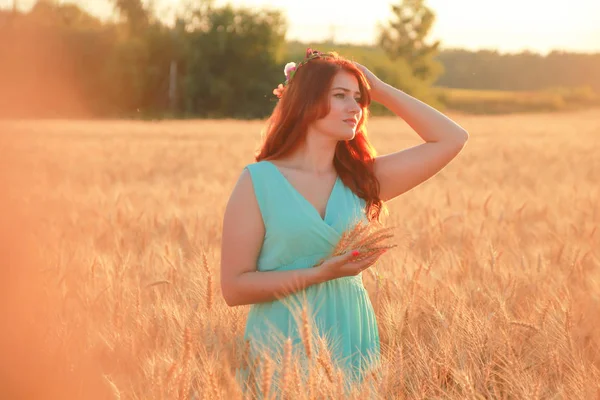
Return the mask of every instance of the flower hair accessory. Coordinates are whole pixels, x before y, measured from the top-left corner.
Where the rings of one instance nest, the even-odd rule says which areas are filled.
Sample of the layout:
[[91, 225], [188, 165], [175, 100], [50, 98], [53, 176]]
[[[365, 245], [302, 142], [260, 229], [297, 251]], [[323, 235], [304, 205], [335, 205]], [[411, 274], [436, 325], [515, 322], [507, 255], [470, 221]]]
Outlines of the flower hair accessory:
[[303, 61], [298, 64], [294, 62], [290, 62], [285, 65], [284, 70], [284, 74], [286, 78], [284, 84], [279, 84], [278, 87], [273, 90], [273, 94], [280, 98], [282, 97], [284, 89], [289, 83], [299, 68], [311, 60], [317, 58], [326, 57], [330, 57], [331, 55], [314, 50], [311, 48], [307, 48], [305, 58]]

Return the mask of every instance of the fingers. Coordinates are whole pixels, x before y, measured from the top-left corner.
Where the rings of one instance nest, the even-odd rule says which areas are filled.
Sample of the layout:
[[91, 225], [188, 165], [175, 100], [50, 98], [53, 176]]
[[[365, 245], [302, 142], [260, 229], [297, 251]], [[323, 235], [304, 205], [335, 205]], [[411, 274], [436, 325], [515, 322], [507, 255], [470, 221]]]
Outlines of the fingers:
[[340, 256], [339, 255], [339, 260], [336, 260], [336, 264], [343, 267], [344, 269], [348, 268], [347, 271], [351, 271], [350, 274], [355, 275], [359, 273], [373, 265], [381, 255], [382, 255], [389, 249], [381, 249], [379, 250], [373, 250], [366, 253], [361, 253], [356, 256], [353, 255], [353, 251], [349, 251]]
[[373, 257], [377, 257], [381, 254], [382, 254], [380, 249], [373, 249], [375, 250], [370, 250], [361, 254], [355, 261], [357, 261], [359, 263], [372, 258]]
[[372, 255], [363, 260], [359, 265], [360, 271], [361, 271], [368, 268], [374, 264], [378, 259], [381, 256], [387, 251], [387, 249], [383, 249], [378, 251], [377, 251]]
[[352, 261], [357, 258], [360, 254], [358, 250], [350, 250], [340, 256], [340, 262], [347, 262]]

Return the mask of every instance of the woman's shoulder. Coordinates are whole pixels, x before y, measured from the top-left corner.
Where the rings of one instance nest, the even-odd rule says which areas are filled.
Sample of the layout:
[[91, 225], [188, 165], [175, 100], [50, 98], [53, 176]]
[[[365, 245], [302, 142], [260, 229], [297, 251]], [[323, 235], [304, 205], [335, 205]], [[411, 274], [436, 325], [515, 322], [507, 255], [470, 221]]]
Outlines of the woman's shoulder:
[[261, 161], [257, 161], [250, 163], [246, 164], [243, 169], [255, 170], [259, 168], [262, 168], [267, 161], [265, 160], [259, 160]]
[[264, 169], [264, 162], [262, 161], [258, 161], [250, 163], [249, 163], [243, 166], [242, 173], [243, 174], [249, 175], [250, 179], [257, 179], [261, 173]]
[[247, 180], [253, 187], [255, 193], [261, 190], [260, 187], [265, 183], [263, 182], [268, 181], [268, 176], [271, 172], [268, 165], [266, 161], [262, 160], [246, 164], [243, 168], [241, 173], [240, 180]]

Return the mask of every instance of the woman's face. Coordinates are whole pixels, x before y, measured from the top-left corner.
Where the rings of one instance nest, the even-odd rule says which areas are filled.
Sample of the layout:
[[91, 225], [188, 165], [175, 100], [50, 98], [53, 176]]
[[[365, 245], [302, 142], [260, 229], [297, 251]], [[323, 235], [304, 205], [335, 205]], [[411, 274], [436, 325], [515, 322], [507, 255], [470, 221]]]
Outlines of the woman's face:
[[348, 72], [342, 70], [335, 75], [328, 93], [327, 94], [329, 100], [330, 110], [328, 115], [314, 122], [313, 127], [322, 134], [339, 141], [353, 139], [356, 133], [356, 128], [362, 116], [362, 110], [359, 101], [361, 96], [358, 81], [354, 75]]

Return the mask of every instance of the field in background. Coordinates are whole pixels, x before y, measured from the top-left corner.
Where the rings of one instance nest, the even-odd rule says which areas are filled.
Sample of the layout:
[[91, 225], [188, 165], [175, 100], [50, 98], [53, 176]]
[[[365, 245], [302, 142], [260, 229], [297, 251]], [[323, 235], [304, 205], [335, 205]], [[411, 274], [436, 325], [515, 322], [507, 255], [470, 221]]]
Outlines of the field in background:
[[590, 87], [568, 88], [553, 88], [545, 90], [531, 91], [473, 90], [437, 87], [432, 89], [437, 92], [438, 99], [449, 109], [474, 114], [486, 114], [490, 115], [510, 113], [538, 112], [551, 112], [592, 108], [596, 108], [600, 103], [600, 97]]
[[[223, 121], [132, 122], [120, 121], [0, 121], [0, 181], [4, 194], [1, 202], [0, 263], [8, 267], [0, 289], [0, 309], [5, 326], [0, 332], [0, 376], [8, 376], [1, 398], [13, 398], [28, 393], [49, 398], [124, 399], [186, 398], [190, 390], [196, 398], [238, 398], [230, 375], [243, 354], [242, 336], [248, 307], [229, 308], [220, 296], [219, 273], [221, 223], [226, 201], [244, 165], [252, 163], [263, 122]], [[395, 247], [363, 276], [379, 322], [384, 361], [383, 378], [374, 385], [380, 398], [596, 398], [600, 393], [600, 333], [597, 318], [600, 313], [600, 186], [600, 111], [595, 110], [564, 113], [493, 116], [448, 115], [470, 132], [470, 140], [458, 158], [432, 179], [389, 203], [389, 215], [383, 223], [398, 227]], [[384, 154], [422, 143], [417, 134], [398, 118], [373, 118], [368, 132], [379, 153]], [[336, 390], [324, 369], [316, 363], [312, 382], [294, 388], [294, 398]]]

